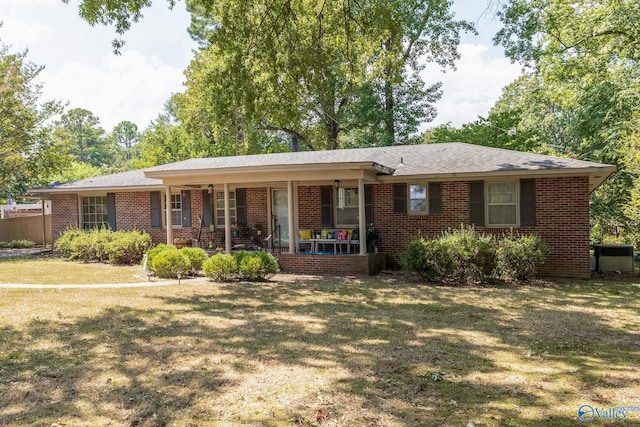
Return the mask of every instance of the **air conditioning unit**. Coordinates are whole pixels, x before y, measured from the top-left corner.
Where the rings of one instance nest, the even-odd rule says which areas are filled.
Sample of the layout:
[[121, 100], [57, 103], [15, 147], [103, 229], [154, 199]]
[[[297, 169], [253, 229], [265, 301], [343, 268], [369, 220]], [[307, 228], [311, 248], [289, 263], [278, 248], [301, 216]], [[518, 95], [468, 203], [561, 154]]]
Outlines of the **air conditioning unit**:
[[602, 272], [634, 272], [634, 267], [633, 246], [629, 245], [594, 245], [595, 271]]

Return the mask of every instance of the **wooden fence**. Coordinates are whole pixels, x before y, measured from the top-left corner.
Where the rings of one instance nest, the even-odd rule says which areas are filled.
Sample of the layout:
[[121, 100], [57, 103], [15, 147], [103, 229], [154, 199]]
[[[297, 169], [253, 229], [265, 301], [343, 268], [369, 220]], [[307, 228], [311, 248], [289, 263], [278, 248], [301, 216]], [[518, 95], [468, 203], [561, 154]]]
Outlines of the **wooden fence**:
[[[51, 214], [44, 215], [46, 216], [38, 215], [0, 219], [0, 241], [6, 242], [10, 242], [14, 240], [30, 240], [34, 242], [38, 245], [46, 246], [47, 243], [51, 245], [52, 239]], [[46, 232], [46, 243], [43, 245], [43, 225]]]

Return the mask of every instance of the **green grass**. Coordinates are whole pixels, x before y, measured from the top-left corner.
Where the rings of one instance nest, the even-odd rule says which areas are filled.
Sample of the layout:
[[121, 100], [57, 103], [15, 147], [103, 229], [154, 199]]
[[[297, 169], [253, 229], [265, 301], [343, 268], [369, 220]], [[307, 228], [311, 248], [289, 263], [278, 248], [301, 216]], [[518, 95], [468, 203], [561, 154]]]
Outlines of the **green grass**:
[[94, 263], [90, 264], [65, 260], [57, 257], [43, 257], [35, 256], [29, 257], [0, 258], [0, 283], [35, 284], [49, 284], [53, 285], [70, 284], [103, 284], [144, 282], [149, 280], [140, 265], [132, 266], [117, 266], [106, 264]]
[[[475, 288], [438, 287], [406, 282], [402, 278], [332, 279], [283, 275], [268, 283], [197, 284], [193, 281], [170, 287], [113, 289], [2, 290], [0, 326], [0, 425], [57, 425], [340, 426], [383, 426], [466, 425], [471, 421], [477, 426], [571, 426], [580, 424], [575, 413], [584, 402], [600, 407], [638, 405], [640, 341], [640, 286], [638, 281], [566, 281], [533, 287]], [[640, 423], [640, 413], [629, 413], [626, 424]]]

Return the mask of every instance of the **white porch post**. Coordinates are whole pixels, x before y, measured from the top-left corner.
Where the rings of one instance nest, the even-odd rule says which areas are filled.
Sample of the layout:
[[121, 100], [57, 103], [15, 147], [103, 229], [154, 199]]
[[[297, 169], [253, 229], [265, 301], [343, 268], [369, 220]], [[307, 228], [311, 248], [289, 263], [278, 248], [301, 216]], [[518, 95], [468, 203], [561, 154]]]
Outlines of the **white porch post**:
[[166, 226], [167, 244], [173, 244], [173, 224], [172, 220], [171, 197], [171, 186], [167, 186], [165, 190], [165, 204]]
[[45, 209], [46, 205], [45, 203], [45, 199], [41, 199], [42, 207], [42, 214], [43, 234], [43, 249], [46, 248], [46, 216]]
[[358, 196], [359, 232], [360, 251], [360, 255], [367, 255], [367, 249], [366, 230], [367, 232], [365, 213], [365, 197], [364, 180], [359, 178], [358, 183]]
[[293, 182], [288, 180], [287, 185], [287, 189], [288, 213], [288, 217], [289, 239], [289, 253], [295, 253], [296, 244], [296, 239], [294, 221], [294, 205]]
[[224, 200], [225, 222], [225, 252], [230, 254], [232, 251], [232, 231], [231, 227], [230, 204], [230, 199], [229, 184], [225, 182], [224, 187]]

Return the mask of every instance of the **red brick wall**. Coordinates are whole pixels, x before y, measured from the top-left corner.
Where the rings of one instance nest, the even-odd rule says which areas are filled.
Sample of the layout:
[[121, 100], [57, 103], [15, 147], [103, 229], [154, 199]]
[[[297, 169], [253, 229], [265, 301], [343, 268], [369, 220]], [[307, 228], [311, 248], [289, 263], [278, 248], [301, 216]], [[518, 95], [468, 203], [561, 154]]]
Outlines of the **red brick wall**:
[[[589, 186], [588, 177], [560, 177], [536, 179], [536, 226], [519, 228], [519, 232], [539, 234], [550, 248], [548, 259], [543, 269], [542, 274], [557, 276], [589, 277]], [[410, 240], [419, 236], [435, 237], [448, 228], [457, 228], [470, 222], [468, 180], [442, 183], [443, 210], [441, 214], [418, 216], [393, 213], [393, 184], [378, 184], [373, 186], [373, 225], [381, 231], [379, 250], [392, 263], [396, 263]], [[148, 231], [156, 242], [165, 242], [166, 229], [150, 227], [150, 198], [148, 192], [132, 192], [127, 193], [116, 193], [117, 225], [120, 230], [139, 229]], [[70, 225], [75, 226], [79, 225], [78, 210], [78, 200], [76, 195], [52, 195], [52, 224], [54, 239]], [[298, 190], [299, 216], [299, 227], [303, 229], [320, 229], [320, 188], [316, 186], [300, 186]], [[266, 237], [268, 216], [267, 187], [247, 188], [247, 219], [249, 227], [260, 226], [263, 232], [261, 238]], [[191, 196], [192, 228], [174, 230], [174, 236], [193, 237], [194, 231], [198, 226], [198, 215], [202, 215], [202, 192], [194, 189]], [[318, 266], [321, 261], [313, 261], [309, 258], [289, 257], [282, 260], [287, 267], [303, 272], [328, 274]], [[331, 271], [341, 271], [343, 264], [359, 263], [356, 256], [321, 258], [329, 261]], [[477, 228], [483, 231], [499, 234], [509, 230]], [[201, 240], [206, 241], [208, 237], [207, 230], [203, 230]]]
[[[536, 227], [521, 227], [518, 231], [522, 233], [536, 233], [549, 245], [550, 252], [541, 273], [552, 276], [589, 277], [589, 186], [588, 177], [561, 177], [536, 179]], [[469, 194], [469, 181], [442, 182], [443, 209], [441, 214], [417, 216], [393, 213], [393, 184], [374, 184], [373, 198], [374, 202], [373, 223], [381, 231], [379, 247], [380, 252], [386, 254], [389, 262], [396, 265], [408, 242], [418, 236], [432, 237], [437, 236], [445, 229], [470, 225]], [[320, 224], [319, 187], [299, 187], [300, 228], [318, 229]], [[510, 231], [503, 229], [487, 229], [478, 226], [478, 231], [499, 234]]]
[[299, 229], [308, 229], [317, 230], [321, 228], [320, 193], [320, 186], [302, 186], [298, 188], [299, 225]]
[[[523, 233], [534, 233], [540, 236], [548, 246], [550, 251], [541, 272], [543, 275], [587, 278], [590, 274], [589, 265], [589, 184], [588, 177], [561, 177], [536, 179], [536, 226], [522, 227], [516, 231]], [[413, 238], [419, 236], [434, 237], [448, 228], [457, 228], [470, 223], [469, 197], [469, 181], [443, 182], [443, 214], [420, 216], [410, 216], [406, 214], [394, 214], [393, 209], [393, 196], [391, 184], [378, 185], [374, 186], [374, 225], [381, 231], [380, 252], [385, 253], [392, 262], [397, 263], [407, 243]], [[510, 231], [507, 229], [487, 229], [483, 227], [477, 227], [477, 231], [498, 234]]]
[[384, 268], [384, 254], [369, 254], [368, 256], [350, 255], [317, 255], [299, 254], [281, 253], [275, 255], [279, 262], [282, 272], [292, 272], [300, 274], [323, 275], [372, 275], [376, 274]]
[[262, 232], [261, 234], [263, 238], [266, 237], [266, 232], [268, 229], [268, 204], [267, 193], [268, 189], [263, 187], [264, 188], [247, 188], [246, 198], [247, 196], [247, 227], [258, 227]]
[[51, 204], [52, 234], [54, 241], [69, 227], [78, 227], [80, 222], [79, 217], [79, 213], [78, 196], [75, 194], [63, 194], [59, 195], [53, 194]]

